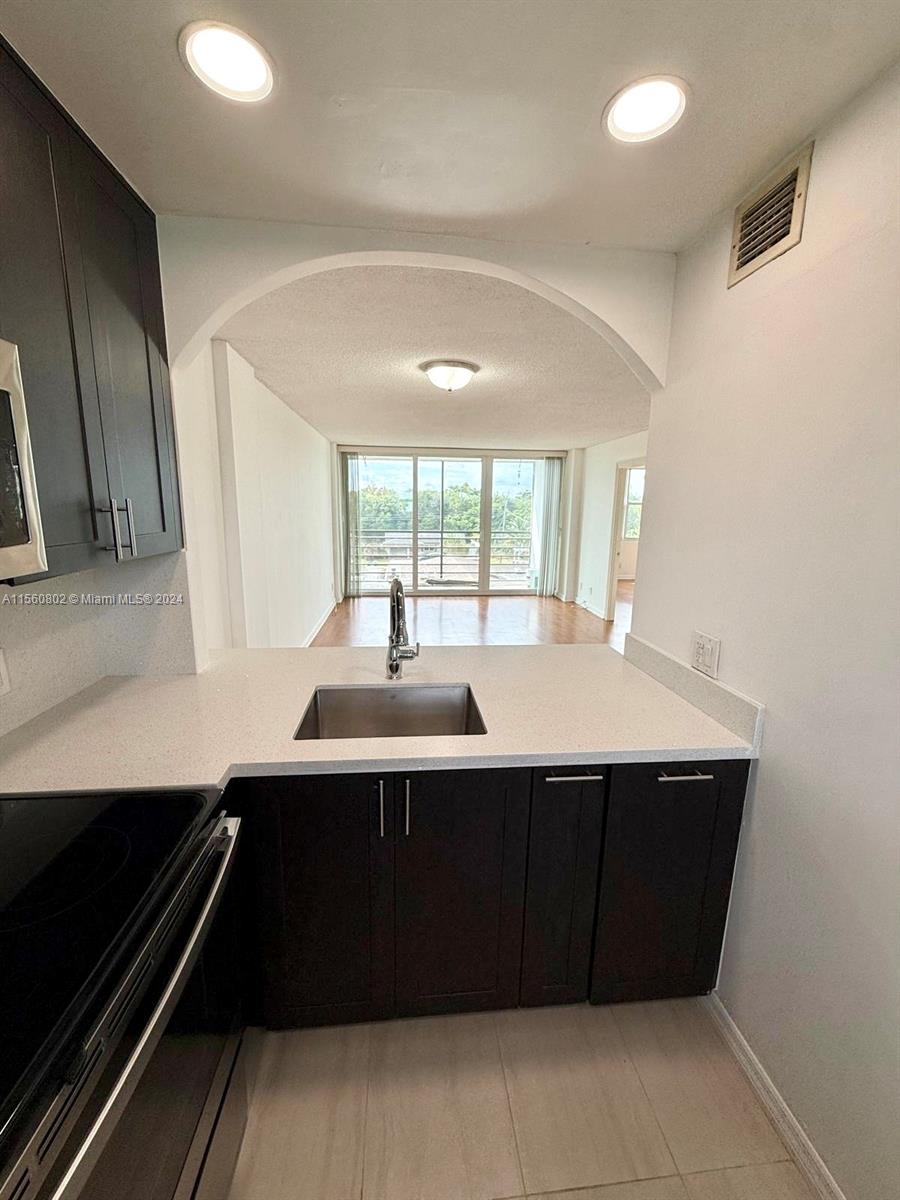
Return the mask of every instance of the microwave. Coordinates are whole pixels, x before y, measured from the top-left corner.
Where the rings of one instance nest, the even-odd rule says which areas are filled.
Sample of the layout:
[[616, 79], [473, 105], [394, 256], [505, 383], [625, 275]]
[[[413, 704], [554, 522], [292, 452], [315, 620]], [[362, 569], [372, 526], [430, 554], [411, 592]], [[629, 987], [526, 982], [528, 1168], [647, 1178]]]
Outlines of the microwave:
[[14, 343], [0, 339], [0, 581], [46, 571], [47, 564], [18, 351]]

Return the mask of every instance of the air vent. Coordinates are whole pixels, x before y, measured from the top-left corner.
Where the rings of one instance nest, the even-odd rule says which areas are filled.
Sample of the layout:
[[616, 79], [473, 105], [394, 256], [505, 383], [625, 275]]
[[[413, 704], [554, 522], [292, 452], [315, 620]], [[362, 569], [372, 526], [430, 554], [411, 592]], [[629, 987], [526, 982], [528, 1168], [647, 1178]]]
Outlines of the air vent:
[[813, 146], [812, 142], [774, 172], [738, 206], [735, 212], [728, 283], [730, 287], [799, 243], [801, 239]]

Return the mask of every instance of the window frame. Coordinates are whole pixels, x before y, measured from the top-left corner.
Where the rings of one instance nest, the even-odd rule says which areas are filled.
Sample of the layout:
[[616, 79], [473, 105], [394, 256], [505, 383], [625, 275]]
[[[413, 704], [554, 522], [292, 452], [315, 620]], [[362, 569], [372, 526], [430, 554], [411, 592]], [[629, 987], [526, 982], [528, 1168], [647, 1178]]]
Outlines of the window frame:
[[[641, 494], [641, 499], [637, 501], [629, 500], [631, 477], [633, 472], [640, 471], [645, 476], [646, 466], [634, 466], [626, 468], [622, 531], [621, 536], [622, 540], [633, 541], [639, 541], [641, 534], [643, 499], [643, 488]], [[638, 510], [637, 534], [629, 534], [629, 512], [632, 508]]]

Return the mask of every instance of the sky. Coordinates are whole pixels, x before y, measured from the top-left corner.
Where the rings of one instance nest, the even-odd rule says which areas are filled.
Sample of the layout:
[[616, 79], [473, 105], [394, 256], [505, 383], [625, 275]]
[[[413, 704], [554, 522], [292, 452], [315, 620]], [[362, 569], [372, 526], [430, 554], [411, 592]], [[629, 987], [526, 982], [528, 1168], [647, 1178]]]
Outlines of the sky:
[[[410, 458], [359, 456], [360, 485], [364, 487], [368, 485], [388, 487], [402, 494], [410, 494], [412, 486], [412, 462]], [[495, 459], [493, 470], [493, 490], [495, 494], [512, 493], [533, 488], [534, 460]], [[478, 458], [471, 459], [445, 459], [445, 486], [467, 482], [475, 487], [480, 486], [481, 462]], [[420, 487], [437, 489], [440, 484], [440, 459], [420, 457], [419, 462]]]

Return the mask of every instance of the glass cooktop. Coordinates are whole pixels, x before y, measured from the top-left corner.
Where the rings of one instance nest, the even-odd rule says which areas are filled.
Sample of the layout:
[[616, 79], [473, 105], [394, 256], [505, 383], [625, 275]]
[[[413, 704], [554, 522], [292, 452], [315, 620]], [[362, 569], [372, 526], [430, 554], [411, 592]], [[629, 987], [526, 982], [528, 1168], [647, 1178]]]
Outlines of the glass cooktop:
[[211, 808], [214, 799], [205, 793], [109, 793], [0, 799], [0, 1027], [3, 1031], [3, 1051], [0, 1055], [0, 1141], [8, 1129], [22, 1096], [80, 1023], [105, 996], [100, 987], [152, 915], [164, 878]]

